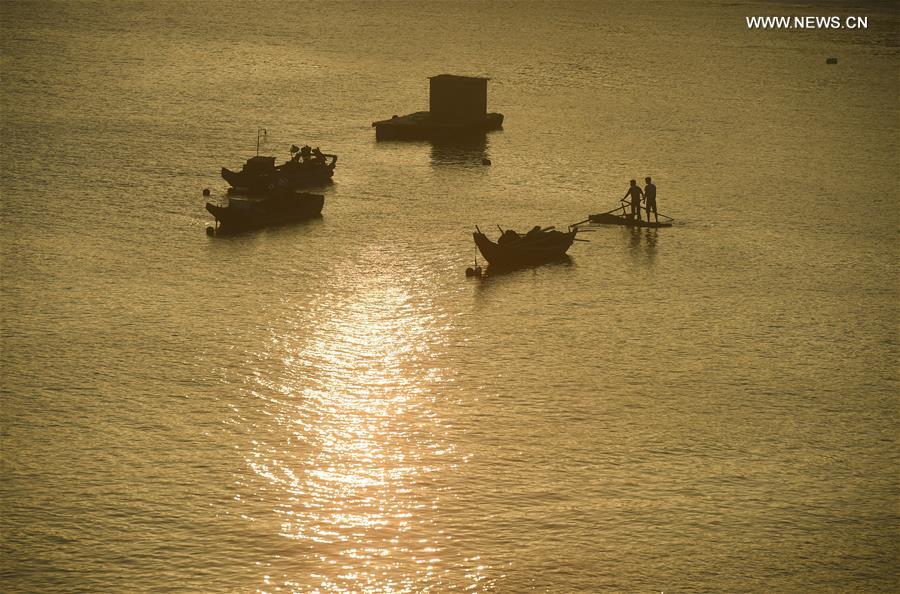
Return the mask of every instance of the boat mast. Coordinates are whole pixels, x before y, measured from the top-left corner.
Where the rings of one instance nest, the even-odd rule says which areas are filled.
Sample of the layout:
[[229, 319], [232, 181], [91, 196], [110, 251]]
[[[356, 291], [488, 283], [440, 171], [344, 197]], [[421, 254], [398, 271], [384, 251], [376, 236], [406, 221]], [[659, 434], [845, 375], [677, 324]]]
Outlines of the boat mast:
[[260, 135], [267, 136], [267, 131], [263, 128], [259, 128], [258, 130], [257, 139], [256, 155], [258, 158], [259, 154], [260, 136]]

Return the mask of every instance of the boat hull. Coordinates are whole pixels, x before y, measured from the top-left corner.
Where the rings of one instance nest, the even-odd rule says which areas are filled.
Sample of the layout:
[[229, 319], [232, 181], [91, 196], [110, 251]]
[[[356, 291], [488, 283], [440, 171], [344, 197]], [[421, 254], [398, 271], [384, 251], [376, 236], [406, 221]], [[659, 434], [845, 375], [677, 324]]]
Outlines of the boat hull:
[[227, 205], [223, 206], [206, 203], [206, 210], [212, 214], [216, 220], [215, 233], [232, 233], [304, 220], [321, 216], [324, 203], [324, 195], [294, 192], [286, 192], [255, 199], [246, 198], [242, 199], [230, 198]]
[[671, 227], [672, 223], [662, 222], [650, 222], [639, 219], [637, 220], [631, 218], [609, 213], [604, 213], [589, 216], [590, 223], [615, 225], [635, 227], [658, 228]]
[[473, 239], [481, 254], [492, 267], [512, 267], [539, 264], [564, 258], [567, 251], [574, 241], [578, 230], [574, 230], [566, 233], [555, 232], [534, 240], [523, 238], [504, 244], [500, 244], [489, 239], [483, 234], [479, 232], [473, 233]]

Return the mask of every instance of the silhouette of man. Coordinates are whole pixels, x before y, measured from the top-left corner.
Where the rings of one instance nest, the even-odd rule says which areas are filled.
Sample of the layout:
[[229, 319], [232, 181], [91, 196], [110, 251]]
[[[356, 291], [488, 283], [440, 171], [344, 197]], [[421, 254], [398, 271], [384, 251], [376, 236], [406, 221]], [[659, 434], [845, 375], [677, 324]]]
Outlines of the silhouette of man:
[[622, 200], [630, 196], [631, 201], [630, 203], [631, 207], [630, 218], [640, 220], [640, 207], [641, 197], [643, 196], [643, 192], [640, 187], [636, 184], [636, 180], [632, 179], [630, 182], [630, 186]]
[[647, 212], [647, 218], [649, 224], [650, 220], [650, 212], [652, 208], [657, 224], [658, 222], [658, 217], [656, 199], [656, 186], [652, 182], [649, 176], [645, 178], [646, 185], [643, 192], [645, 200], [645, 204]]

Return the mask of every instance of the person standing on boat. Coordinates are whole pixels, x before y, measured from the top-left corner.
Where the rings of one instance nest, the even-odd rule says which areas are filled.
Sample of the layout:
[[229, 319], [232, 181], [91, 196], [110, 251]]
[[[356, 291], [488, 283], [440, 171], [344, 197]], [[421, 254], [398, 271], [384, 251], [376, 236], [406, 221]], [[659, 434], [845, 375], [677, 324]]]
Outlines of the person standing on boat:
[[630, 186], [622, 200], [624, 200], [630, 196], [631, 202], [630, 201], [631, 209], [630, 217], [637, 220], [641, 220], [640, 209], [640, 205], [643, 192], [640, 187], [636, 184], [636, 180], [632, 179], [630, 182]]
[[649, 176], [645, 178], [646, 185], [643, 191], [645, 202], [645, 206], [647, 211], [648, 223], [650, 222], [650, 213], [651, 208], [658, 224], [659, 223], [656, 201], [656, 186], [652, 182]]

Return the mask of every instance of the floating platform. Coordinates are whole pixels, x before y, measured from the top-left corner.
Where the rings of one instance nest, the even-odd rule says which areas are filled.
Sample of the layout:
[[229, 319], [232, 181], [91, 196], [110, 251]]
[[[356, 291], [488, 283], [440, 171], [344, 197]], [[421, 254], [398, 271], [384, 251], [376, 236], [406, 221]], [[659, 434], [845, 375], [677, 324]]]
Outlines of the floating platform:
[[610, 213], [603, 213], [589, 216], [589, 222], [597, 224], [606, 224], [636, 227], [657, 228], [661, 228], [672, 227], [672, 223], [668, 222], [651, 222], [640, 219], [636, 219], [626, 216], [617, 215]]
[[373, 122], [372, 126], [376, 128], [376, 139], [390, 139], [417, 140], [462, 138], [501, 129], [504, 117], [501, 113], [487, 113], [487, 78], [444, 74], [430, 77], [429, 111], [421, 111], [402, 116], [394, 116], [389, 119]]
[[487, 113], [478, 118], [462, 121], [453, 121], [435, 117], [428, 110], [402, 116], [395, 116], [390, 119], [375, 122], [371, 125], [376, 128], [376, 139], [383, 140], [399, 139], [408, 140], [448, 139], [465, 137], [484, 133], [489, 131], [502, 129], [503, 114], [497, 113]]

